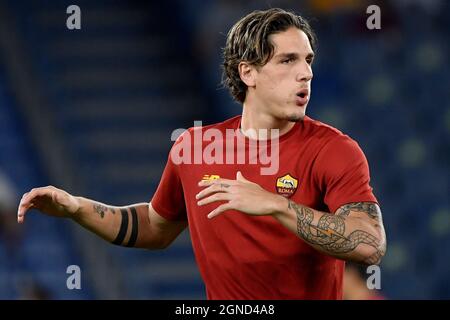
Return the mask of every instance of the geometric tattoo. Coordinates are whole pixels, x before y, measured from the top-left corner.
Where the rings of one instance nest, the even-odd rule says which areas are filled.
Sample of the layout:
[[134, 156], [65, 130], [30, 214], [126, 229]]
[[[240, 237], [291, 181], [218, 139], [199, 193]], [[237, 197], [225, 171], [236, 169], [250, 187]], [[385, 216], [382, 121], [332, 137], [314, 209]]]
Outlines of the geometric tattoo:
[[120, 228], [117, 237], [111, 242], [116, 245], [121, 245], [129, 247], [133, 247], [135, 245], [138, 235], [138, 220], [137, 213], [135, 207], [128, 207], [131, 211], [131, 233], [128, 242], [124, 243], [128, 229], [129, 219], [129, 210], [124, 208], [120, 209], [121, 214], [122, 218]]
[[118, 245], [122, 245], [124, 240], [125, 239], [128, 227], [128, 211], [125, 209], [120, 209], [121, 215], [122, 215], [122, 219], [120, 227], [119, 232], [116, 238], [112, 243]]
[[380, 249], [380, 242], [377, 237], [363, 230], [355, 230], [345, 237], [346, 219], [351, 211], [361, 211], [366, 213], [374, 219], [380, 218], [379, 207], [371, 203], [354, 203], [343, 206], [334, 214], [323, 214], [315, 226], [313, 223], [314, 215], [313, 209], [300, 205], [288, 200], [288, 208], [292, 209], [296, 212], [297, 220], [297, 234], [307, 242], [320, 247], [331, 254], [338, 255], [351, 252], [360, 244], [367, 244], [375, 249], [374, 254], [362, 262], [368, 264], [376, 264], [384, 254], [385, 248]]
[[130, 238], [127, 244], [125, 245], [128, 247], [134, 247], [135, 244], [137, 239], [138, 231], [138, 221], [136, 209], [133, 207], [131, 207], [132, 223], [132, 228]]

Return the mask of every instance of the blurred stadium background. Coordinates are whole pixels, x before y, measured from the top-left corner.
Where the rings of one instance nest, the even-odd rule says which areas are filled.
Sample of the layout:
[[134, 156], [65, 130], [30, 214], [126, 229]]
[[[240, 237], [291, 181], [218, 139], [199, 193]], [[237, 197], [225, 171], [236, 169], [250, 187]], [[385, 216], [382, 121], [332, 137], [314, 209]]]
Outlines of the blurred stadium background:
[[[124, 205], [149, 200], [156, 188], [171, 144], [170, 135], [174, 129], [192, 127], [194, 119], [209, 123], [240, 113], [241, 109], [220, 86], [220, 49], [230, 26], [240, 17], [252, 10], [278, 6], [295, 11], [311, 19], [319, 39], [318, 53], [314, 68], [313, 94], [308, 113], [312, 117], [336, 126], [359, 142], [370, 162], [373, 187], [383, 209], [388, 241], [388, 252], [382, 264], [381, 294], [389, 299], [450, 299], [450, 67], [449, 61], [450, 3], [444, 0], [360, 1], [355, 0], [261, 1], [215, 0], [122, 1], [116, 0], [76, 1], [0, 0], [0, 299], [42, 298], [63, 299], [204, 299], [204, 290], [193, 256], [188, 232], [184, 232], [168, 250], [156, 252], [121, 248], [105, 243], [69, 221], [49, 218], [32, 212], [23, 226], [16, 225], [16, 207], [22, 194], [33, 187], [52, 184], [68, 191], [114, 205]], [[66, 28], [66, 8], [73, 3], [81, 7], [83, 29], [71, 31]], [[66, 268], [71, 264], [80, 265], [82, 273], [82, 290], [68, 290]], [[377, 3], [381, 9], [381, 30], [366, 29], [366, 7]]]

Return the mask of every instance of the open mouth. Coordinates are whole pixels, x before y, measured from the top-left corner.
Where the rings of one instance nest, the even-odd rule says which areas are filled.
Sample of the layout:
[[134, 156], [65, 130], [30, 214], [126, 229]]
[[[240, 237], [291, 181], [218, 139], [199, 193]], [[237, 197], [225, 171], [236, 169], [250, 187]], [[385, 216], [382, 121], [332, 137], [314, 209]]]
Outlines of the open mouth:
[[309, 99], [309, 90], [305, 88], [306, 89], [302, 89], [296, 93], [296, 95], [297, 97], [295, 102], [297, 106], [303, 107], [308, 103]]
[[303, 89], [299, 91], [299, 93], [298, 91], [296, 95], [301, 98], [302, 98], [302, 99], [307, 97], [308, 95], [308, 91], [307, 89]]

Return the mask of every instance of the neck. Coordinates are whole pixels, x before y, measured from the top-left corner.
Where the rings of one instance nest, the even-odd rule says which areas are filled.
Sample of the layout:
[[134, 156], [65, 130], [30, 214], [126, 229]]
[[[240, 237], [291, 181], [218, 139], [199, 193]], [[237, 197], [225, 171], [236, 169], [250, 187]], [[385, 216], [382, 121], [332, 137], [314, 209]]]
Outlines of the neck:
[[241, 128], [243, 132], [244, 132], [250, 129], [254, 130], [258, 133], [260, 129], [264, 129], [268, 130], [268, 135], [271, 139], [276, 138], [290, 131], [294, 127], [295, 123], [287, 120], [278, 119], [261, 111], [257, 111], [244, 103], [243, 106], [243, 111], [241, 121]]

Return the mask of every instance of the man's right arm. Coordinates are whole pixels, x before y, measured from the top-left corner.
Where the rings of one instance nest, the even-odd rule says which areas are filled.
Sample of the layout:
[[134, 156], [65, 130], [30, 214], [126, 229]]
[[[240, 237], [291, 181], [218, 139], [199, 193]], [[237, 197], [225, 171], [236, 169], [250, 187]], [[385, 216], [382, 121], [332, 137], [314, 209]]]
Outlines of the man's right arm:
[[161, 249], [166, 247], [187, 227], [187, 222], [183, 221], [172, 222], [165, 219], [158, 214], [149, 203], [141, 203], [123, 207], [108, 206], [102, 203], [81, 197], [75, 197], [64, 191], [51, 186], [31, 190], [22, 197], [18, 210], [18, 222], [23, 223], [26, 212], [30, 209], [36, 209], [50, 216], [70, 218], [107, 241], [117, 245], [153, 249]]

